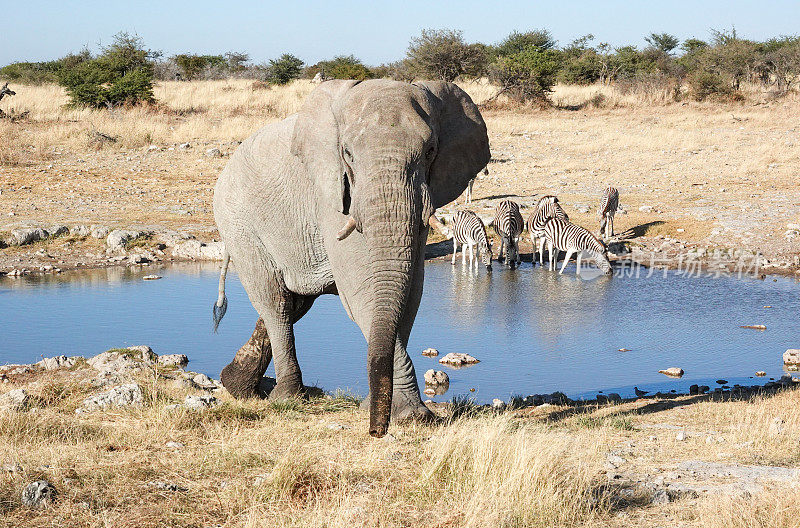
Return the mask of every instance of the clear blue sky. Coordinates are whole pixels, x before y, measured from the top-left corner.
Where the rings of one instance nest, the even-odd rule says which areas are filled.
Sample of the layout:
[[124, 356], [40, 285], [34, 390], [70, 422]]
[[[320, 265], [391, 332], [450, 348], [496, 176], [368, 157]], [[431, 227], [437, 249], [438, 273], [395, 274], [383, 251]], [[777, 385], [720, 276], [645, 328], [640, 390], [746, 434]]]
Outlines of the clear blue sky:
[[800, 32], [800, 2], [793, 0], [755, 1], [729, 0], [554, 1], [398, 0], [392, 2], [355, 0], [262, 1], [210, 0], [177, 1], [53, 0], [0, 0], [0, 66], [14, 61], [36, 61], [54, 59], [87, 46], [94, 51], [121, 30], [137, 33], [151, 49], [163, 51], [167, 55], [184, 52], [216, 54], [231, 50], [248, 52], [256, 63], [290, 52], [311, 63], [340, 54], [354, 54], [370, 66], [402, 58], [410, 38], [425, 28], [461, 28], [467, 40], [494, 44], [513, 30], [548, 28], [561, 45], [589, 32], [596, 36], [596, 42], [644, 45], [643, 36], [651, 32], [669, 32], [682, 38], [708, 38], [710, 29], [729, 29], [734, 25], [740, 36], [755, 39]]

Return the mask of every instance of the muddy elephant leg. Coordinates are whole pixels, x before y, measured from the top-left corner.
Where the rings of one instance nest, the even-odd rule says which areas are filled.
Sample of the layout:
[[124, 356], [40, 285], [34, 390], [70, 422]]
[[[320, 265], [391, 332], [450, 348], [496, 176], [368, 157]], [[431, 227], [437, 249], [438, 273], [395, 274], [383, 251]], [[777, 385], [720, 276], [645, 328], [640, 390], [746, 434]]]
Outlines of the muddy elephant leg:
[[264, 322], [260, 317], [248, 342], [240, 348], [232, 362], [223, 369], [220, 378], [224, 387], [236, 398], [245, 398], [258, 396], [257, 387], [272, 358], [272, 351]]

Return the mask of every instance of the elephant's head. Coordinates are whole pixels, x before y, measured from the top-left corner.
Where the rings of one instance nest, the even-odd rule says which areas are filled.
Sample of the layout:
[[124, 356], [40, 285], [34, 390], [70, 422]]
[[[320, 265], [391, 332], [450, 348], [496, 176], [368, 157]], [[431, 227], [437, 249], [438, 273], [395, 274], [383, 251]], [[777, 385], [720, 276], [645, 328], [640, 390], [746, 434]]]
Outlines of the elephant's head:
[[465, 92], [452, 83], [430, 82], [411, 84], [386, 80], [366, 81], [330, 81], [323, 83], [309, 96], [297, 118], [291, 148], [306, 166], [317, 187], [317, 207], [338, 211], [341, 224], [337, 237], [341, 241], [357, 230], [370, 250], [371, 268], [363, 273], [373, 291], [373, 313], [368, 342], [368, 368], [370, 392], [370, 435], [381, 436], [387, 432], [391, 408], [393, 359], [399, 321], [406, 305], [413, 273], [412, 264], [423, 250], [430, 219], [437, 208], [455, 199], [466, 187], [469, 181], [488, 163], [490, 156], [486, 127], [476, 106]]

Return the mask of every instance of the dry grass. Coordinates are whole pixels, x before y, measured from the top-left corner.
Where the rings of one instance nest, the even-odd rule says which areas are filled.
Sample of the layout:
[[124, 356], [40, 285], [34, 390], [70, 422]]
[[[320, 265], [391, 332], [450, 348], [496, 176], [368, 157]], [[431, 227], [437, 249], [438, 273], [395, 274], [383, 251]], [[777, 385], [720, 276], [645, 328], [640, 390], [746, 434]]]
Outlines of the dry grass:
[[[152, 375], [139, 379], [147, 395], [143, 408], [109, 410], [76, 417], [74, 409], [91, 390], [86, 380], [89, 373], [82, 367], [71, 372], [55, 372], [26, 386], [33, 397], [32, 411], [2, 414], [0, 421], [0, 464], [19, 464], [23, 471], [0, 474], [0, 526], [110, 526], [123, 527], [224, 525], [229, 527], [316, 526], [557, 527], [678, 524], [697, 527], [795, 526], [797, 491], [769, 488], [750, 500], [711, 494], [659, 506], [624, 504], [613, 501], [605, 472], [605, 454], [625, 447], [631, 470], [643, 473], [665, 471], [680, 460], [720, 460], [720, 452], [726, 451], [724, 462], [797, 464], [796, 440], [800, 433], [797, 391], [749, 401], [694, 403], [687, 397], [659, 405], [650, 400], [603, 407], [534, 409], [514, 415], [473, 414], [448, 425], [393, 425], [391, 440], [376, 441], [365, 434], [366, 414], [348, 397], [291, 402], [236, 401], [222, 394], [222, 406], [201, 412], [167, 411], [165, 405], [182, 399], [188, 392]], [[58, 503], [49, 510], [30, 510], [20, 505], [19, 494], [28, 481], [46, 477], [58, 489]], [[725, 443], [708, 443], [693, 433], [685, 442], [674, 441], [675, 430], [646, 428], [657, 423], [677, 424], [689, 431], [713, 430]], [[786, 420], [786, 429], [777, 436], [768, 431], [776, 412]], [[160, 481], [177, 485], [178, 491], [160, 489], [151, 483]], [[169, 440], [184, 444], [179, 450], [166, 447]], [[2, 393], [16, 386], [0, 385]]]

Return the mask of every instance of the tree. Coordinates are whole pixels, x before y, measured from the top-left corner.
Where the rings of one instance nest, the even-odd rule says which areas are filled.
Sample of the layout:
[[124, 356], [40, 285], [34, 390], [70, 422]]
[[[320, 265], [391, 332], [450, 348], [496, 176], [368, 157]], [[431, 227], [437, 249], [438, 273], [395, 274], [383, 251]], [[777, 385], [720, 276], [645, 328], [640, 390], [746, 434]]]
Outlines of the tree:
[[479, 44], [467, 44], [464, 40], [461, 31], [424, 29], [419, 37], [412, 38], [407, 51], [406, 63], [408, 68], [415, 76], [436, 79], [451, 82], [461, 75], [479, 76], [486, 71], [487, 55], [483, 46]]
[[541, 50], [549, 50], [555, 48], [556, 42], [548, 30], [540, 29], [522, 33], [515, 31], [508, 35], [501, 43], [496, 46], [497, 55], [502, 56], [507, 56], [522, 52], [533, 48]]
[[231, 71], [236, 72], [244, 70], [246, 68], [245, 63], [249, 62], [250, 58], [249, 54], [244, 52], [237, 52], [229, 51], [224, 54], [224, 57], [227, 63], [227, 68]]
[[666, 54], [671, 54], [673, 50], [677, 48], [681, 41], [676, 37], [667, 33], [652, 33], [644, 39], [649, 43], [651, 47]]
[[295, 79], [299, 78], [304, 64], [302, 60], [291, 54], [284, 54], [278, 59], [269, 61], [267, 80], [274, 84], [284, 85]]
[[153, 60], [157, 54], [145, 48], [142, 38], [123, 32], [116, 35], [111, 45], [103, 48], [101, 55], [96, 58], [77, 62], [74, 66], [60, 69], [58, 75], [60, 84], [65, 87], [73, 105], [80, 105], [98, 107], [112, 107], [124, 104], [134, 104], [154, 101], [153, 90]]
[[685, 40], [681, 47], [684, 52], [688, 54], [695, 53], [700, 50], [708, 47], [708, 43], [702, 40], [694, 38], [690, 38]]
[[491, 78], [501, 86], [501, 93], [504, 93], [514, 100], [521, 102], [535, 100], [545, 104], [547, 96], [555, 82], [557, 73], [561, 65], [560, 56], [556, 50], [546, 49], [530, 48], [524, 51], [498, 57], [491, 67]]
[[323, 72], [325, 77], [331, 79], [346, 79], [365, 80], [373, 77], [372, 72], [358, 59], [352, 55], [348, 56], [335, 56], [332, 60], [319, 62], [317, 66]]

